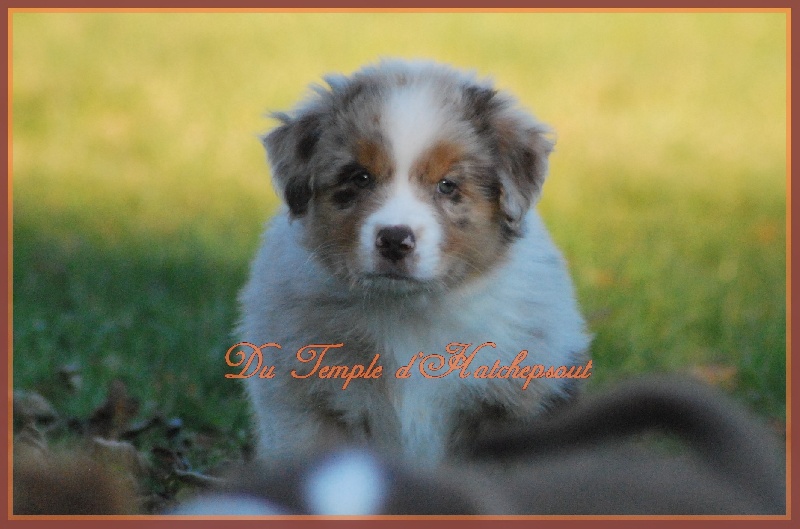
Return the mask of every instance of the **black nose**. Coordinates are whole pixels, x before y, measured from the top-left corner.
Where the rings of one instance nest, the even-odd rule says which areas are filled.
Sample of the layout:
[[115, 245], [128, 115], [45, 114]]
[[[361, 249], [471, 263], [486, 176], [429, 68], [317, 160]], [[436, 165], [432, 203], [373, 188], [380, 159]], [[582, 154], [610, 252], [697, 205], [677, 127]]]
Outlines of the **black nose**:
[[415, 247], [415, 237], [413, 231], [407, 226], [400, 226], [385, 227], [378, 231], [375, 244], [381, 256], [393, 262], [399, 261], [411, 253], [412, 253]]

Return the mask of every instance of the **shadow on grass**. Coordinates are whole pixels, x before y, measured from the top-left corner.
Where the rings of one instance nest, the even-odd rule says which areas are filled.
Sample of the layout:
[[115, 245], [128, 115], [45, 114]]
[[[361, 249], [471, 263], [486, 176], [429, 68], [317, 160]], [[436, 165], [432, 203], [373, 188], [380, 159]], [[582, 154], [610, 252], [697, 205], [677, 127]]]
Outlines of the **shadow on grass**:
[[[245, 278], [246, 261], [213, 259], [196, 241], [173, 242], [135, 239], [125, 244], [109, 244], [92, 235], [50, 236], [41, 226], [21, 220], [14, 223], [13, 255], [13, 363], [15, 388], [37, 391], [52, 401], [60, 413], [70, 417], [85, 417], [103, 401], [109, 381], [119, 378], [142, 404], [143, 414], [156, 409], [166, 416], [178, 416], [194, 428], [231, 432], [246, 428], [247, 412], [239, 384], [225, 378], [224, 353], [234, 343], [232, 333], [237, 315], [236, 295]], [[76, 392], [59, 383], [59, 372], [68, 365], [79, 370], [82, 385]]]

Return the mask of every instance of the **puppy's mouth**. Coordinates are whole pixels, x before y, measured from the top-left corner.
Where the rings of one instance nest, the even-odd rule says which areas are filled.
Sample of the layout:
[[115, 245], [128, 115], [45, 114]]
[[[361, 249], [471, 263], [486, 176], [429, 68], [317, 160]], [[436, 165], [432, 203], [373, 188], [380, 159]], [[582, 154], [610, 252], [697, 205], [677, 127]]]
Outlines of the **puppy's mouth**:
[[428, 280], [424, 280], [408, 275], [394, 271], [389, 271], [379, 273], [375, 272], [360, 274], [357, 280], [358, 284], [364, 288], [384, 291], [392, 293], [411, 293], [419, 291], [427, 291], [433, 288], [434, 282]]
[[423, 284], [426, 282], [410, 275], [395, 271], [387, 271], [383, 272], [371, 272], [362, 274], [359, 279], [368, 284], [374, 284], [379, 285], [383, 283], [392, 284], [396, 283], [397, 284], [406, 283], [410, 285], [415, 284]]
[[399, 272], [389, 271], [390, 272], [374, 273], [370, 273], [365, 276], [368, 279], [374, 279], [378, 280], [383, 279], [398, 281], [403, 281], [420, 282], [420, 280], [405, 274]]

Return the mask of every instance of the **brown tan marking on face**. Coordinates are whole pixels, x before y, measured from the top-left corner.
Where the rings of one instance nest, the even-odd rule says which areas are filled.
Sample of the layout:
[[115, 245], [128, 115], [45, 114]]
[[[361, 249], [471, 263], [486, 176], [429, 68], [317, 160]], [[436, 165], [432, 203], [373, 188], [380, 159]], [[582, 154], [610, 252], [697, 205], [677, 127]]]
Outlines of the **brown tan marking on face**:
[[[349, 271], [358, 268], [357, 255], [359, 236], [359, 229], [367, 216], [379, 206], [379, 184], [388, 180], [393, 171], [392, 159], [381, 143], [372, 139], [361, 138], [355, 142], [351, 151], [354, 158], [354, 163], [342, 169], [343, 173], [337, 179], [338, 183], [327, 189], [321, 190], [315, 200], [314, 221], [308, 228], [308, 247], [314, 250], [317, 256], [338, 276], [344, 278], [349, 277]], [[348, 173], [356, 173], [359, 167], [365, 169], [373, 179], [373, 183], [362, 189], [347, 180]]]
[[361, 190], [362, 194], [351, 207], [343, 209], [336, 206], [330, 198], [335, 190], [325, 190], [315, 199], [316, 203], [306, 227], [305, 244], [326, 266], [336, 276], [345, 280], [353, 280], [353, 272], [361, 268], [358, 257], [359, 231], [365, 220], [380, 204], [380, 193]]
[[[391, 157], [379, 141], [361, 138], [353, 144], [350, 151], [354, 162], [341, 168], [338, 176], [332, 180], [333, 184], [317, 191], [310, 221], [307, 225], [305, 244], [334, 274], [343, 279], [352, 280], [354, 271], [361, 270], [358, 253], [359, 231], [366, 218], [379, 207], [384, 197], [384, 187], [394, 171]], [[367, 170], [373, 182], [362, 188], [348, 177]]]
[[[445, 235], [442, 249], [444, 265], [453, 281], [461, 281], [480, 276], [505, 256], [507, 248], [500, 231], [502, 215], [498, 199], [487, 197], [481, 181], [481, 173], [470, 160], [464, 147], [460, 143], [449, 141], [440, 141], [423, 154], [412, 167], [412, 174], [418, 181], [424, 195], [430, 196], [441, 213]], [[437, 185], [443, 178], [457, 183], [456, 191], [448, 196], [437, 191]]]
[[465, 279], [477, 278], [505, 257], [508, 248], [500, 233], [501, 211], [497, 201], [488, 199], [482, 194], [473, 181], [466, 179], [459, 186], [460, 202], [445, 208], [448, 221], [445, 226], [445, 243], [443, 249], [446, 259], [455, 261], [454, 265], [461, 268]]
[[435, 184], [446, 176], [456, 163], [460, 161], [464, 154], [462, 147], [454, 142], [441, 141], [436, 144], [419, 158], [411, 168], [411, 174], [419, 177], [423, 183]]
[[383, 145], [376, 141], [368, 139], [361, 139], [356, 144], [355, 153], [356, 161], [374, 176], [380, 178], [388, 178], [393, 172], [393, 167], [392, 158]]

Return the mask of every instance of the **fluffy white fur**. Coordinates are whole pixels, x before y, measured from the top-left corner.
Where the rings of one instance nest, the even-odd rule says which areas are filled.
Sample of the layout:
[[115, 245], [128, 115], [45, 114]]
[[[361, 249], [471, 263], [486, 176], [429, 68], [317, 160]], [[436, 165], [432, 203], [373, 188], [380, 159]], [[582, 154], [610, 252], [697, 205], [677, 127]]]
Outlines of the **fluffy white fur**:
[[[486, 403], [502, 408], [510, 421], [531, 422], [551, 401], [567, 394], [565, 379], [537, 379], [523, 392], [520, 380], [460, 378], [456, 372], [443, 379], [425, 379], [415, 367], [409, 379], [395, 379], [395, 371], [420, 351], [448, 356], [444, 347], [451, 342], [470, 343], [473, 347], [489, 341], [498, 345], [481, 349], [471, 367], [498, 361], [507, 366], [522, 349], [530, 353], [523, 365], [568, 366], [585, 364], [588, 339], [563, 259], [532, 206], [539, 188], [523, 193], [510, 188], [508, 175], [499, 175], [504, 211], [523, 208], [514, 226], [518, 233], [487, 271], [451, 285], [436, 280], [445, 274], [446, 217], [441, 195], [434, 200], [410, 172], [415, 160], [436, 141], [449, 138], [469, 143], [443, 105], [457, 94], [436, 95], [426, 76], [445, 71], [446, 90], [478, 84], [473, 77], [435, 65], [409, 65], [402, 63], [387, 63], [363, 70], [367, 80], [400, 74], [413, 81], [399, 83], [382, 102], [373, 103], [394, 164], [388, 183], [372, 196], [372, 207], [355, 230], [358, 273], [370, 273], [379, 259], [373, 242], [380, 227], [408, 224], [417, 238], [408, 280], [356, 281], [329, 267], [319, 256], [321, 245], [309, 245], [309, 233], [320, 228], [321, 175], [303, 173], [313, 191], [307, 211], [281, 210], [269, 224], [241, 298], [243, 310], [237, 338], [256, 344], [276, 342], [283, 348], [265, 356], [264, 363], [277, 366], [274, 379], [247, 378], [245, 382], [257, 426], [259, 456], [277, 458], [314, 450], [325, 443], [343, 440], [366, 443], [381, 451], [419, 463], [436, 463], [454, 454], [456, 445], [469, 441], [471, 423], [462, 419], [480, 417], [480, 407]], [[345, 347], [329, 351], [323, 365], [366, 365], [379, 353], [384, 376], [377, 380], [356, 379], [343, 391], [341, 380], [295, 379], [289, 375], [292, 368], [305, 373], [311, 367], [296, 360], [295, 351], [308, 344], [345, 343]], [[268, 140], [275, 184], [286, 197], [289, 175], [296, 166], [286, 139], [276, 136], [271, 146]], [[308, 112], [326, 113], [314, 98], [285, 120], [287, 133]], [[348, 87], [348, 78], [328, 78], [334, 96]], [[326, 150], [324, 127], [314, 149]], [[520, 122], [535, 123], [526, 114]]]

